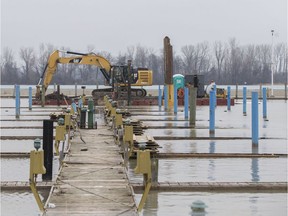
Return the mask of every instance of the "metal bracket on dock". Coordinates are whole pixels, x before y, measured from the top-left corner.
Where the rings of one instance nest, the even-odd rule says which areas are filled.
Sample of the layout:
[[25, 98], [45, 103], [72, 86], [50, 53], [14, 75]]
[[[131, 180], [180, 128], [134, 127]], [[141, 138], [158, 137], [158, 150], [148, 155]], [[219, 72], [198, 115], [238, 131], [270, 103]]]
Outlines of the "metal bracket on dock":
[[37, 174], [44, 174], [46, 173], [46, 169], [44, 166], [44, 151], [42, 150], [37, 151], [33, 150], [30, 153], [30, 176], [29, 181], [30, 187], [38, 205], [39, 209], [43, 212], [45, 211], [44, 206], [41, 200], [38, 192], [36, 186], [36, 182]]
[[142, 173], [143, 175], [143, 179], [144, 179], [143, 183], [145, 187], [144, 192], [141, 198], [137, 211], [140, 212], [143, 208], [149, 192], [151, 187], [152, 181], [151, 164], [150, 151], [148, 150], [137, 150], [137, 165], [135, 169], [134, 170], [136, 174]]
[[128, 158], [130, 158], [133, 152], [134, 147], [133, 134], [133, 126], [127, 126], [129, 125], [125, 126], [124, 127], [124, 134], [123, 141], [125, 146], [126, 142], [128, 143], [128, 147], [129, 149], [128, 154]]

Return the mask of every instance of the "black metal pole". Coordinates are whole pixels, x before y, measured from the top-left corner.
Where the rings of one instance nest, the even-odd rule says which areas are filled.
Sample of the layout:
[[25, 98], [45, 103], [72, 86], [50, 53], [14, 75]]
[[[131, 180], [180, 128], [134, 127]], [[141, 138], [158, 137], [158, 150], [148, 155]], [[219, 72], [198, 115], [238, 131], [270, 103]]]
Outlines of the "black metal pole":
[[131, 65], [132, 61], [130, 60], [128, 60], [128, 93], [127, 95], [128, 99], [127, 97], [128, 106], [130, 106], [131, 102]]
[[88, 111], [84, 108], [81, 108], [80, 117], [80, 127], [81, 129], [85, 129], [86, 125], [86, 111]]
[[57, 105], [60, 106], [60, 85], [57, 85]]
[[42, 177], [43, 180], [52, 180], [53, 162], [53, 121], [51, 120], [43, 120], [43, 141], [44, 159], [44, 166], [46, 169], [46, 174], [43, 174]]

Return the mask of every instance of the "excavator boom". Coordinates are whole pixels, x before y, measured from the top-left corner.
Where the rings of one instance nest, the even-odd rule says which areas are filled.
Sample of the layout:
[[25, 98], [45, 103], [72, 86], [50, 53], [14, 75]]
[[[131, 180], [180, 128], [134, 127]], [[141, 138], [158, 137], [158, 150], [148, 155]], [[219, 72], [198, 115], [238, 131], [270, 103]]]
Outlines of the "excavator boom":
[[67, 51], [66, 53], [71, 54], [76, 54], [80, 56], [68, 57], [60, 57], [59, 52], [61, 51], [57, 50], [56, 49], [49, 57], [48, 62], [42, 75], [37, 85], [41, 85], [43, 79], [43, 84], [46, 90], [48, 86], [49, 86], [56, 71], [58, 62], [59, 63], [64, 64], [77, 64], [94, 65], [100, 68], [100, 69], [104, 76], [107, 81], [109, 81], [110, 77], [111, 76], [107, 73], [111, 70], [111, 66], [108, 60], [101, 56], [93, 54], [84, 54], [72, 52]]

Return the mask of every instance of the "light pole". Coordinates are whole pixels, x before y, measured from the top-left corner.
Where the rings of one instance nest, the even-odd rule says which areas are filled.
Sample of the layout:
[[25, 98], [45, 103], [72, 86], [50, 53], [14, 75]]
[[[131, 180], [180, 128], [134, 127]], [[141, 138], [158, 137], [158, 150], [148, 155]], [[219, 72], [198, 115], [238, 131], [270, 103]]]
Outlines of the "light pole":
[[274, 71], [274, 30], [271, 30], [272, 38], [271, 54], [271, 95], [273, 98], [274, 94], [274, 79], [273, 75]]

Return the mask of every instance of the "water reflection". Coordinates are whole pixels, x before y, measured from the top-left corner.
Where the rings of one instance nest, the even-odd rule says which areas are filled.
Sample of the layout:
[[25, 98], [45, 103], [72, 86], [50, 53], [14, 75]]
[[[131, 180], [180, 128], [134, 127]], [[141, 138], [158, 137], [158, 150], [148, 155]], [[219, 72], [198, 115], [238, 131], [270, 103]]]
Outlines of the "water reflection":
[[258, 158], [252, 158], [251, 161], [252, 161], [251, 164], [251, 178], [252, 182], [259, 182], [260, 180], [259, 171]]
[[193, 142], [190, 142], [190, 152], [193, 153], [198, 153], [197, 148], [197, 144], [194, 140]]
[[158, 185], [158, 181], [159, 165], [159, 159], [152, 156], [151, 161], [151, 167], [152, 177], [151, 175], [152, 181], [152, 186], [156, 186]]
[[[260, 181], [259, 170], [258, 158], [252, 158], [251, 161], [251, 178], [252, 182], [256, 182]], [[259, 152], [258, 146], [252, 146], [252, 154], [258, 154]]]
[[[208, 179], [212, 181], [215, 181], [216, 180], [215, 175], [215, 160], [211, 159], [213, 160], [210, 159], [209, 161], [208, 170]], [[211, 154], [215, 153], [215, 141], [211, 141], [209, 144], [209, 153]]]
[[190, 137], [196, 138], [197, 136], [196, 129], [190, 129]]
[[209, 144], [209, 153], [215, 153], [215, 141], [211, 141]]
[[191, 216], [205, 216], [206, 214], [206, 212], [191, 212]]
[[255, 215], [259, 212], [258, 209], [257, 205], [258, 199], [260, 197], [256, 196], [251, 196], [253, 197], [249, 197], [249, 203], [251, 203], [250, 208], [252, 215]]
[[155, 192], [150, 191], [149, 196], [146, 201], [143, 211], [143, 216], [146, 216], [157, 215], [158, 203], [158, 194], [159, 193]]

